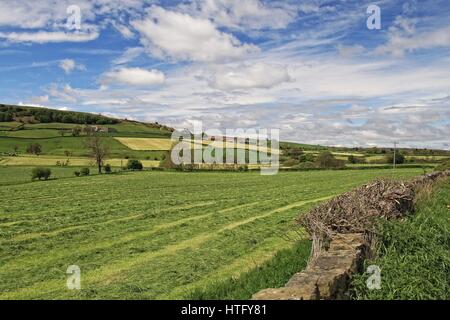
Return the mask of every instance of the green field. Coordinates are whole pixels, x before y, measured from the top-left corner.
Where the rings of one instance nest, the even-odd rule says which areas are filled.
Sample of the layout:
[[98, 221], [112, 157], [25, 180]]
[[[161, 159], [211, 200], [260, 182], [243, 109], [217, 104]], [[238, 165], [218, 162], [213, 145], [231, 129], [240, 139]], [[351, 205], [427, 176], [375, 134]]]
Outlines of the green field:
[[[110, 298], [115, 299], [146, 299], [185, 298], [200, 290], [206, 290], [271, 260], [279, 250], [294, 248], [296, 241], [305, 236], [294, 231], [293, 219], [319, 202], [380, 176], [410, 177], [421, 173], [421, 169], [379, 170], [286, 172], [273, 176], [262, 176], [257, 173], [231, 173], [205, 172], [201, 173], [147, 172], [59, 179], [50, 181], [23, 183], [24, 175], [20, 168], [0, 168], [1, 176], [9, 176], [0, 188], [0, 273], [0, 299], [84, 299]], [[66, 284], [68, 265], [78, 265], [81, 269], [81, 291], [67, 290]], [[261, 281], [258, 288], [270, 284]], [[17, 184], [12, 180], [17, 174]]]
[[[12, 153], [17, 145], [19, 154], [22, 155], [26, 153], [27, 146], [31, 143], [39, 143], [42, 147], [42, 155], [63, 156], [66, 150], [72, 152], [74, 157], [84, 157], [88, 156], [88, 150], [84, 147], [85, 136], [73, 137], [70, 130], [75, 127], [84, 127], [81, 125], [66, 123], [48, 123], [22, 124], [15, 122], [2, 122], [0, 125], [0, 153]], [[100, 133], [103, 138], [104, 143], [109, 147], [110, 152], [109, 157], [123, 159], [127, 157], [145, 160], [153, 160], [157, 158], [160, 160], [164, 152], [158, 149], [146, 151], [141, 151], [133, 150], [116, 140], [114, 137], [133, 137], [163, 139], [169, 139], [171, 132], [158, 128], [148, 124], [123, 121], [114, 125], [105, 125], [99, 127], [106, 128], [112, 128], [116, 131], [107, 133]], [[23, 126], [23, 130], [10, 130], [21, 125]], [[60, 131], [62, 129], [67, 132], [62, 137]]]

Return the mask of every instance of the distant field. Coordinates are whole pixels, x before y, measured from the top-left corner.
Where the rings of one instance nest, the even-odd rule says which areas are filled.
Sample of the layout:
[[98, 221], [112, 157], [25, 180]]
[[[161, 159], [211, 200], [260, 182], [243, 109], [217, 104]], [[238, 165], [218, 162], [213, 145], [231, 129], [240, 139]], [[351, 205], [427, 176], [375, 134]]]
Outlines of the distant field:
[[[86, 157], [89, 153], [85, 146], [85, 137], [74, 137], [70, 136], [38, 139], [32, 138], [2, 137], [0, 135], [0, 152], [13, 152], [14, 146], [18, 146], [20, 155], [26, 154], [26, 148], [31, 143], [39, 143], [42, 147], [42, 151], [43, 155], [54, 156], [64, 156], [65, 151], [71, 151], [75, 157]], [[109, 153], [111, 158], [123, 158], [127, 157], [145, 160], [148, 156], [152, 161], [156, 158], [160, 159], [163, 153], [160, 151], [135, 151], [130, 149], [112, 137], [104, 137], [103, 140], [105, 144], [109, 147]], [[32, 130], [36, 132], [40, 130]]]
[[[116, 139], [129, 148], [133, 150], [142, 150], [140, 151], [149, 150], [158, 151], [170, 150], [174, 144], [172, 140], [168, 139], [146, 138], [132, 138], [116, 137]], [[212, 142], [210, 141], [202, 141], [201, 144], [205, 146], [209, 145], [218, 148], [231, 148], [251, 150], [252, 151], [271, 152], [272, 148], [263, 147], [259, 147], [255, 145], [248, 145], [240, 143], [227, 142], [217, 141]], [[279, 151], [277, 150], [273, 150], [274, 153]]]
[[0, 139], [2, 136], [6, 137], [27, 138], [49, 138], [60, 137], [60, 135], [57, 130], [47, 129], [34, 130], [30, 130], [24, 129], [26, 130], [12, 131], [0, 131]]
[[[69, 159], [69, 166], [95, 166], [91, 158], [86, 158], [72, 157], [68, 158], [63, 156], [58, 157], [54, 156], [18, 156], [16, 157], [0, 157], [0, 165], [17, 166], [55, 166], [58, 161], [62, 163]], [[124, 159], [107, 159], [104, 161], [114, 167], [119, 167], [126, 164], [128, 160]], [[148, 160], [140, 160], [145, 168], [155, 167], [159, 166], [160, 161]]]
[[[262, 176], [257, 173], [213, 173], [144, 172], [63, 179], [14, 185], [0, 186], [0, 284], [0, 299], [24, 298], [51, 299], [95, 299], [99, 298], [146, 299], [181, 298], [188, 296], [192, 290], [209, 287], [213, 283], [224, 281], [271, 259], [275, 253], [284, 248], [292, 248], [299, 235], [293, 232], [293, 219], [319, 202], [380, 176], [409, 177], [421, 173], [421, 169], [402, 169], [394, 172], [387, 170], [296, 172], [280, 173], [274, 176]], [[67, 266], [76, 264], [81, 268], [82, 291], [70, 291], [65, 287]], [[1, 176], [19, 176], [17, 184], [24, 176], [19, 167], [0, 168]]]
[[142, 151], [146, 150], [153, 151], [159, 151], [170, 150], [173, 144], [173, 141], [169, 139], [145, 138], [130, 138], [116, 137], [115, 139], [122, 143], [127, 147], [133, 150], [138, 150]]
[[[10, 185], [26, 183], [31, 183], [31, 172], [34, 167], [19, 166], [9, 167], [0, 165], [0, 186], [6, 185]], [[79, 170], [79, 167], [61, 168], [63, 167], [51, 167], [52, 174], [51, 179], [58, 179], [71, 177], [75, 178], [74, 171]], [[91, 174], [95, 174], [97, 172], [95, 170], [91, 170]], [[32, 183], [40, 183], [36, 181]]]

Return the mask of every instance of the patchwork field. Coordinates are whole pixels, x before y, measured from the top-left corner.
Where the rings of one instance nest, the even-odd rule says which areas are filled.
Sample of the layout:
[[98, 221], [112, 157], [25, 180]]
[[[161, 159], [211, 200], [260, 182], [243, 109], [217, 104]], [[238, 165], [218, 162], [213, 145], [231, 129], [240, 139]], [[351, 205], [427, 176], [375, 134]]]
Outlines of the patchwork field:
[[[55, 166], [57, 162], [64, 162], [69, 158], [61, 156], [60, 157], [54, 156], [17, 156], [13, 157], [0, 157], [0, 165], [17, 166]], [[70, 157], [68, 166], [95, 166], [95, 164], [91, 158], [83, 157], [85, 158], [77, 157]], [[114, 167], [120, 167], [126, 165], [127, 161], [126, 159], [111, 159], [107, 159], [104, 161]], [[155, 167], [159, 166], [160, 161], [150, 160], [141, 160], [141, 162], [145, 168]]]
[[130, 138], [116, 137], [115, 139], [122, 143], [127, 147], [133, 150], [160, 150], [158, 151], [170, 150], [173, 144], [173, 142], [169, 139], [147, 138]]
[[[180, 298], [188, 296], [196, 289], [207, 288], [214, 283], [224, 281], [269, 260], [278, 250], [294, 247], [294, 241], [302, 237], [293, 226], [293, 218], [320, 202], [379, 176], [409, 177], [421, 173], [421, 169], [401, 169], [394, 173], [390, 170], [283, 172], [273, 176], [262, 176], [257, 173], [213, 173], [146, 172], [61, 179], [30, 183], [12, 182], [18, 168], [2, 168], [0, 173], [12, 177], [0, 189], [0, 299], [24, 298], [41, 299], [95, 299], [99, 298], [144, 299]], [[78, 265], [81, 270], [81, 291], [66, 289], [66, 270], [69, 265]]]

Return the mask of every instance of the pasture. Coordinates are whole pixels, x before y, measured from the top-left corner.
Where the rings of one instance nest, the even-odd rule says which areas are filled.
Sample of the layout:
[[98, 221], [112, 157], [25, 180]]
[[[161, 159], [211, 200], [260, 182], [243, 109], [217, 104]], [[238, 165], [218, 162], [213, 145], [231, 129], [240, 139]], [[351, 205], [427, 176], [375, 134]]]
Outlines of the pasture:
[[[292, 220], [318, 203], [377, 177], [385, 176], [407, 178], [421, 173], [421, 169], [333, 171], [282, 172], [274, 176], [261, 176], [258, 172], [240, 173], [202, 172], [191, 173], [169, 172], [146, 172], [59, 179], [50, 181], [24, 183], [18, 178], [16, 185], [12, 179], [20, 168], [0, 168], [11, 178], [0, 187], [0, 299], [149, 299], [184, 298], [199, 290], [205, 289], [234, 277], [238, 279], [241, 274], [271, 260], [278, 251], [295, 247], [295, 240], [304, 239], [304, 235], [295, 228]], [[81, 270], [81, 290], [68, 290], [66, 286], [66, 271], [69, 265], [78, 265]], [[264, 287], [268, 283], [262, 282], [257, 286]]]

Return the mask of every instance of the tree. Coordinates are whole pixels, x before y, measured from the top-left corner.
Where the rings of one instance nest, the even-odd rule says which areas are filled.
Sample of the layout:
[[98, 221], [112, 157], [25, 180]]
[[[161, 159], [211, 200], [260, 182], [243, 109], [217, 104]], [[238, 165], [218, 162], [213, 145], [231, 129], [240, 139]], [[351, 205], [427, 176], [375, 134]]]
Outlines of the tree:
[[285, 154], [289, 156], [290, 158], [294, 159], [299, 160], [301, 155], [303, 154], [303, 150], [300, 148], [293, 147], [291, 148], [286, 149]]
[[132, 160], [128, 160], [127, 167], [127, 169], [132, 170], [142, 170], [143, 168], [143, 167], [142, 163], [138, 160], [130, 159]]
[[76, 137], [80, 136], [80, 135], [82, 131], [81, 127], [77, 126], [73, 128], [72, 131], [72, 136]]
[[32, 180], [38, 179], [41, 180], [41, 179], [48, 180], [51, 175], [51, 170], [47, 168], [34, 168], [32, 171]]
[[110, 174], [112, 171], [111, 165], [110, 164], [106, 164], [104, 167], [105, 171], [105, 173]]
[[91, 134], [86, 138], [85, 145], [90, 151], [90, 155], [94, 160], [98, 168], [99, 175], [100, 174], [102, 173], [103, 162], [104, 160], [107, 156], [109, 152], [109, 148], [103, 143], [101, 138], [96, 134]]
[[28, 154], [33, 154], [38, 155], [42, 152], [42, 148], [40, 144], [36, 143], [30, 143], [27, 148], [26, 151]]
[[73, 153], [71, 151], [67, 150], [65, 150], [64, 153], [66, 157], [71, 157]]
[[340, 168], [344, 166], [344, 162], [340, 160], [335, 159], [332, 153], [328, 151], [325, 151], [320, 153], [316, 161], [316, 164], [321, 168]]
[[82, 168], [80, 171], [80, 175], [83, 176], [89, 176], [90, 174], [90, 169], [88, 168]]
[[[405, 156], [399, 152], [396, 152], [395, 159], [395, 163], [397, 164], [401, 164], [405, 163]], [[391, 164], [394, 162], [394, 158], [393, 154], [390, 154], [385, 157], [386, 161], [386, 163]]]

